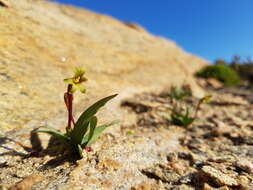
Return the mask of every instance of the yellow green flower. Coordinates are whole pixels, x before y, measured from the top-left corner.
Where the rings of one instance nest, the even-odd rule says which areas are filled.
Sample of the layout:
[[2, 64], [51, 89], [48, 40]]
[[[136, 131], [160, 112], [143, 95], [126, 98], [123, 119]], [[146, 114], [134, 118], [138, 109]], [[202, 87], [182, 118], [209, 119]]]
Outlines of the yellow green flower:
[[211, 95], [208, 95], [200, 99], [200, 102], [206, 104], [210, 102], [212, 97]]
[[65, 79], [64, 78], [64, 82], [69, 85], [70, 85], [70, 90], [68, 92], [71, 94], [73, 94], [75, 91], [80, 90], [80, 92], [85, 93], [86, 91], [86, 90], [82, 84], [82, 83], [87, 81], [88, 80], [85, 76], [84, 78], [85, 71], [82, 69], [78, 68], [75, 70], [75, 74], [74, 77]]

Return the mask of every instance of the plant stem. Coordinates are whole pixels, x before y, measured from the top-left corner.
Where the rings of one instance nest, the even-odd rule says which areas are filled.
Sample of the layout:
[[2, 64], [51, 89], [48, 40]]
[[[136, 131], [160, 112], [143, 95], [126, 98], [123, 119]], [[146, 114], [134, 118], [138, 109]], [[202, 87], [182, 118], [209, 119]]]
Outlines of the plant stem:
[[200, 106], [202, 102], [200, 99], [197, 105], [195, 110], [194, 119], [198, 118], [197, 117], [198, 112], [200, 108]]
[[73, 96], [70, 92], [70, 91], [72, 87], [73, 86], [69, 84], [67, 90], [67, 91], [64, 95], [64, 99], [68, 112], [68, 123], [66, 129], [66, 130], [68, 133], [71, 129], [71, 122], [72, 122], [74, 126], [75, 124], [75, 123], [72, 112], [73, 102]]

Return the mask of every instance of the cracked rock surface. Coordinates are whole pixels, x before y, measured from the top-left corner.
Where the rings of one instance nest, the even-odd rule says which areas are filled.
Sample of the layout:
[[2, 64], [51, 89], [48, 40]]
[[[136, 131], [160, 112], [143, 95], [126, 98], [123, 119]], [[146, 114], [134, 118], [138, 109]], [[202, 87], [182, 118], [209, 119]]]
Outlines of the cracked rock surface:
[[[233, 190], [240, 189], [253, 189], [253, 176], [252, 172], [253, 152], [252, 144], [253, 124], [252, 118], [253, 112], [250, 96], [242, 96], [237, 93], [233, 93], [233, 89], [209, 91], [214, 96], [210, 104], [202, 105], [196, 121], [189, 127], [172, 126], [168, 120], [171, 105], [166, 93], [145, 93], [139, 94], [122, 102], [122, 111], [125, 111], [125, 121], [114, 127], [120, 129], [118, 133], [108, 130], [93, 146], [94, 152], [86, 152], [84, 159], [78, 160], [65, 149], [60, 142], [51, 139], [51, 146], [46, 148], [43, 143], [40, 151], [33, 156], [7, 139], [1, 142], [2, 146], [8, 146], [9, 150], [1, 151], [1, 170], [0, 179], [2, 188], [14, 188], [20, 186], [27, 186], [33, 189], [92, 189], [116, 189], [132, 190], [189, 189], [229, 189]], [[187, 97], [184, 103], [193, 108], [197, 103], [198, 99], [193, 97]], [[18, 139], [27, 139], [29, 135], [25, 136], [21, 133], [11, 134]], [[46, 143], [47, 136], [41, 135], [36, 137]], [[237, 88], [237, 92], [250, 92], [249, 90]], [[244, 99], [238, 102], [234, 105], [234, 99]], [[233, 103], [229, 103], [228, 95], [232, 98]]]

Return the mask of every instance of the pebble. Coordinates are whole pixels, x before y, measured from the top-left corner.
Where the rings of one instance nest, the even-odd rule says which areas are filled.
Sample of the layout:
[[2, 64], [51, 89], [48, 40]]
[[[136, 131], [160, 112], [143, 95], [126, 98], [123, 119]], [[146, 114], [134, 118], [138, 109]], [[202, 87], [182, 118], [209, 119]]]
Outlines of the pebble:
[[33, 175], [30, 175], [26, 177], [15, 185], [15, 186], [12, 187], [8, 190], [27, 190], [31, 189], [31, 188], [34, 184], [39, 182], [43, 180], [44, 178], [43, 176], [35, 174], [31, 174]]
[[239, 159], [241, 160], [237, 160], [234, 164], [235, 166], [239, 168], [248, 173], [253, 174], [253, 163], [248, 160], [244, 159]]
[[225, 174], [219, 170], [210, 166], [205, 166], [200, 170], [202, 171], [204, 175], [203, 177], [206, 177], [208, 181], [210, 180], [214, 182], [216, 185], [221, 186], [227, 185], [228, 186], [237, 186], [239, 185], [237, 181], [233, 178], [228, 175]]

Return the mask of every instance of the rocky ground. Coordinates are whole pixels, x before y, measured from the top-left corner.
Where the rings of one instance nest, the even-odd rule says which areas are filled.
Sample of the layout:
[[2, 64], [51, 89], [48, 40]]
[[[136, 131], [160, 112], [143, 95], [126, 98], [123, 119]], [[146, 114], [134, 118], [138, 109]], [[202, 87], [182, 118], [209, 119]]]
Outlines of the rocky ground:
[[[202, 105], [196, 121], [191, 126], [183, 128], [184, 132], [184, 136], [179, 139], [182, 149], [167, 155], [167, 162], [162, 164], [158, 164], [143, 170], [145, 175], [162, 183], [165, 189], [253, 189], [253, 122], [252, 91], [241, 88], [227, 88], [216, 91], [210, 91], [213, 97], [211, 103], [207, 105]], [[147, 127], [151, 128], [158, 127], [164, 127], [170, 130], [178, 127], [169, 125], [167, 120], [161, 118], [169, 118], [169, 110], [171, 106], [169, 102], [169, 96], [163, 93], [162, 95], [152, 94], [145, 94], [137, 97], [127, 102], [128, 106], [138, 113], [138, 118], [137, 125], [140, 127]], [[194, 98], [187, 98], [186, 103], [191, 107], [196, 107], [198, 101]]]
[[[166, 86], [188, 82], [195, 96], [203, 97], [204, 92], [197, 84], [193, 75], [197, 70], [206, 65], [206, 61], [185, 52], [173, 42], [150, 34], [133, 23], [125, 23], [104, 15], [97, 14], [92, 12], [41, 0], [0, 0], [0, 97], [0, 189], [19, 189], [96, 190], [105, 189], [130, 190], [171, 189], [210, 189], [215, 188], [252, 189], [252, 96], [252, 91], [244, 89], [226, 89], [210, 92], [214, 96], [211, 104], [202, 106], [197, 120], [188, 128], [171, 125], [168, 120], [171, 106], [169, 98], [165, 94], [157, 93]], [[79, 114], [86, 106], [98, 99], [113, 93], [119, 93], [118, 97], [106, 106], [98, 116], [99, 120], [121, 119], [120, 124], [107, 129], [102, 137], [92, 146], [94, 152], [88, 152], [84, 158], [79, 160], [69, 153], [63, 145], [44, 134], [37, 134], [32, 132], [36, 127], [46, 124], [63, 132], [66, 122], [66, 113], [63, 98], [65, 87], [63, 79], [72, 76], [72, 72], [75, 67], [85, 67], [89, 79], [86, 96], [80, 95], [75, 96], [75, 115]], [[191, 107], [197, 103], [197, 99], [190, 97], [184, 101]], [[217, 87], [221, 84], [213, 81], [208, 82]], [[143, 94], [142, 91], [157, 92]], [[121, 108], [117, 108], [122, 100]], [[138, 92], [136, 96], [129, 98]]]
[[[211, 103], [202, 105], [198, 114], [198, 118], [191, 126], [183, 127], [171, 125], [169, 120], [171, 106], [167, 91], [160, 93], [149, 93], [139, 94], [122, 102], [121, 106], [126, 115], [125, 121], [118, 126], [120, 130], [118, 134], [109, 132], [102, 136], [93, 147], [94, 151], [88, 153], [84, 159], [78, 160], [72, 156], [59, 143], [51, 139], [52, 146], [43, 148], [36, 134], [24, 136], [23, 133], [13, 132], [9, 135], [10, 139], [4, 137], [0, 138], [1, 153], [0, 158], [0, 189], [118, 189], [144, 190], [167, 189], [176, 189], [185, 190], [196, 189], [213, 190], [218, 189], [222, 190], [231, 189], [253, 189], [253, 105], [252, 90], [241, 88], [227, 88], [208, 92], [213, 96]], [[17, 146], [15, 139], [26, 139], [29, 137], [34, 148]], [[184, 103], [190, 107], [192, 114], [199, 99], [192, 97], [187, 97]]]

